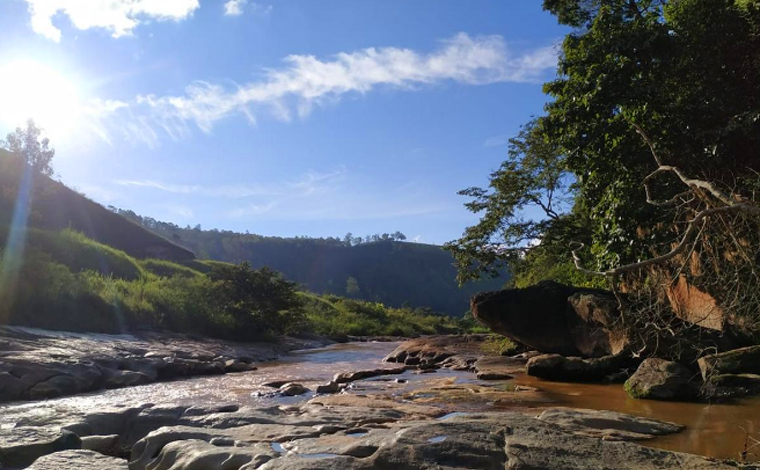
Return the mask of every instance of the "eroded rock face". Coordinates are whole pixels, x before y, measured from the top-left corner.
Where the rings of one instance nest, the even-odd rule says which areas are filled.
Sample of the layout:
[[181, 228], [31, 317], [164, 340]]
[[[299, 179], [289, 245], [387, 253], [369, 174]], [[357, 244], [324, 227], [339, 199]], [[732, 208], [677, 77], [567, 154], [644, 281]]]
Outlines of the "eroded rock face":
[[712, 395], [736, 396], [758, 394], [760, 393], [760, 346], [750, 346], [700, 358], [698, 362], [703, 380], [708, 384]]
[[630, 396], [634, 398], [668, 400], [683, 400], [693, 399], [698, 396], [700, 379], [695, 380], [695, 374], [685, 366], [674, 362], [656, 358], [650, 358], [643, 361], [637, 370], [625, 383], [625, 389]]
[[471, 299], [471, 309], [475, 318], [492, 328], [496, 332], [542, 352], [573, 356], [595, 357], [620, 353], [625, 347], [623, 337], [614, 330], [613, 325], [617, 312], [614, 296], [606, 291], [576, 288], [551, 281], [544, 281], [532, 286], [521, 289], [509, 289], [496, 292], [485, 292], [477, 294]]

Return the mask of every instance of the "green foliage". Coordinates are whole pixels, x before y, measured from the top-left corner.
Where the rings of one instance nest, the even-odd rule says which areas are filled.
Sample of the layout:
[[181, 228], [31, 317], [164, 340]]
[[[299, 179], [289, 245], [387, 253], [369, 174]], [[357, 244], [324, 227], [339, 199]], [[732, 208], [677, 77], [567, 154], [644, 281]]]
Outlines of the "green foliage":
[[255, 328], [270, 333], [295, 333], [303, 327], [303, 315], [301, 298], [297, 295], [296, 284], [283, 279], [281, 274], [266, 267], [256, 270], [249, 263], [245, 262], [238, 265], [214, 266], [208, 276], [214, 284], [210, 294], [219, 311], [232, 317], [244, 328]]
[[39, 174], [50, 177], [53, 173], [51, 165], [52, 160], [55, 154], [55, 150], [49, 147], [50, 142], [48, 138], [39, 139], [42, 134], [42, 129], [37, 126], [31, 118], [27, 123], [27, 127], [23, 129], [20, 127], [16, 128], [15, 132], [8, 134], [5, 141], [0, 141], [0, 145], [13, 154], [20, 156], [26, 164]]
[[513, 354], [518, 350], [519, 346], [510, 339], [499, 335], [492, 335], [487, 338], [482, 347], [483, 352], [488, 355], [497, 356], [504, 356]]
[[176, 276], [193, 277], [206, 272], [210, 271], [211, 267], [200, 264], [201, 270], [190, 267], [195, 265], [187, 266], [169, 261], [157, 259], [147, 259], [139, 261], [140, 266], [145, 270], [160, 277], [171, 277]]
[[370, 302], [333, 296], [320, 297], [313, 294], [300, 293], [304, 300], [306, 314], [310, 327], [315, 333], [335, 338], [343, 338], [347, 336], [397, 336], [412, 337], [427, 334], [446, 334], [466, 331], [460, 320], [450, 317], [438, 315], [424, 309], [392, 308], [377, 302]]
[[[140, 216], [131, 211], [111, 208], [111, 210], [169, 240], [190, 249], [200, 257], [230, 263], [249, 262], [255, 268], [269, 267], [282, 273], [284, 277], [301, 285], [308, 291], [342, 296], [346, 295], [369, 301], [377, 301], [389, 306], [399, 307], [406, 305], [431, 308], [437, 312], [459, 316], [468, 308], [470, 298], [475, 292], [500, 289], [508, 278], [501, 270], [501, 277], [461, 286], [456, 282], [457, 270], [452, 264], [452, 256], [438, 246], [415, 243], [399, 242], [406, 237], [400, 233], [363, 237], [361, 243], [352, 235], [346, 239], [297, 237], [293, 238], [269, 237], [253, 234], [185, 227]], [[346, 292], [348, 277], [354, 277], [360, 289], [358, 293]], [[201, 270], [196, 261], [182, 263], [190, 268]]]
[[[558, 77], [543, 87], [550, 96], [545, 115], [531, 122], [510, 144], [509, 158], [491, 178], [489, 190], [474, 188], [462, 192], [473, 200], [466, 207], [482, 216], [478, 225], [468, 228], [463, 237], [448, 246], [456, 256], [461, 279], [467, 280], [507, 262], [515, 275], [514, 285], [523, 285], [546, 278], [586, 285], [598, 282], [573, 273], [569, 242], [581, 242], [589, 248], [582, 253], [584, 264], [592, 268], [607, 269], [667, 252], [693, 212], [682, 207], [656, 207], [648, 203], [641, 181], [658, 167], [650, 148], [636, 130], [639, 126], [651, 139], [660, 158], [691, 177], [707, 180], [726, 190], [752, 197], [760, 166], [760, 15], [757, 1], [713, 0], [544, 0], [544, 8], [556, 15], [560, 22], [575, 28], [564, 40], [558, 66]], [[681, 182], [662, 176], [651, 183], [658, 198], [667, 200], [684, 190]], [[557, 192], [571, 199], [565, 204], [549, 208], [548, 203]], [[530, 208], [537, 205], [542, 210], [537, 217]]]

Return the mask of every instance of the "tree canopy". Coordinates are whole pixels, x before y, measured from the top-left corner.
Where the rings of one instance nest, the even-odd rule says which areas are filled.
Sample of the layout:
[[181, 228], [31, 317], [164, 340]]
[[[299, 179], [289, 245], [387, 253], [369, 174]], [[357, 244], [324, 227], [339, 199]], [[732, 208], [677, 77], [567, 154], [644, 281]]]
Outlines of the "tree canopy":
[[[491, 177], [488, 189], [472, 188], [461, 192], [472, 199], [466, 206], [482, 218], [448, 247], [456, 255], [461, 281], [488, 272], [500, 263], [510, 263], [520, 282], [520, 273], [579, 280], [573, 270], [569, 244], [575, 240], [591, 248], [580, 255], [599, 270], [637, 261], [669, 249], [697, 209], [694, 200], [678, 199], [684, 188], [675, 176], [663, 173], [652, 179], [649, 188], [659, 199], [679, 201], [669, 206], [652, 204], [642, 183], [658, 166], [653, 150], [663, 162], [694, 178], [710, 181], [727, 193], [753, 197], [757, 190], [760, 167], [760, 3], [754, 0], [544, 0], [544, 8], [556, 16], [559, 22], [574, 28], [563, 41], [556, 78], [543, 86], [550, 99], [543, 114], [530, 123], [510, 143], [508, 159]], [[566, 204], [550, 204], [558, 194], [570, 198]], [[529, 206], [539, 207], [540, 211], [528, 211]]]
[[27, 123], [26, 128], [17, 127], [15, 131], [7, 135], [6, 140], [0, 143], [7, 150], [13, 154], [21, 157], [27, 165], [33, 169], [38, 173], [47, 176], [52, 176], [53, 172], [51, 163], [55, 155], [55, 150], [50, 147], [50, 142], [47, 137], [41, 138], [43, 130], [36, 125], [34, 121], [30, 119]]

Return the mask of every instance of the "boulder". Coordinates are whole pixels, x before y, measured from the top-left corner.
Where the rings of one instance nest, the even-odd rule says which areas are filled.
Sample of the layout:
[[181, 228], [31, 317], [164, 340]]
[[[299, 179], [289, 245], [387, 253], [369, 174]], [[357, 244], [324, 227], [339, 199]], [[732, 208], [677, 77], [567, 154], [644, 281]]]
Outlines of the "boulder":
[[93, 451], [105, 455], [116, 457], [123, 457], [124, 451], [121, 446], [119, 434], [113, 434], [111, 435], [97, 435], [82, 437], [81, 440], [81, 445], [82, 449]]
[[543, 281], [527, 288], [477, 293], [471, 300], [471, 307], [474, 317], [498, 333], [541, 352], [573, 356], [595, 357], [618, 354], [626, 347], [623, 335], [615, 330], [614, 321], [617, 315], [616, 301], [611, 293], [604, 291], [578, 288], [551, 281]]
[[394, 368], [387, 368], [370, 370], [366, 370], [351, 372], [339, 373], [334, 376], [333, 381], [338, 384], [342, 384], [364, 379], [387, 375], [396, 375], [401, 374], [406, 371], [406, 367], [398, 367]]
[[556, 354], [545, 354], [529, 358], [527, 365], [527, 371], [529, 375], [549, 380], [575, 382], [615, 381], [621, 371], [629, 365], [630, 359], [624, 356], [607, 356], [599, 358], [592, 358], [586, 359], [578, 357], [566, 357]]
[[656, 358], [650, 358], [643, 361], [637, 370], [625, 383], [625, 389], [632, 398], [668, 400], [692, 399], [699, 395], [699, 386], [694, 380], [694, 374], [685, 366], [678, 363]]
[[338, 393], [342, 390], [343, 386], [331, 380], [328, 384], [320, 385], [316, 389], [316, 393], [321, 394], [331, 394]]

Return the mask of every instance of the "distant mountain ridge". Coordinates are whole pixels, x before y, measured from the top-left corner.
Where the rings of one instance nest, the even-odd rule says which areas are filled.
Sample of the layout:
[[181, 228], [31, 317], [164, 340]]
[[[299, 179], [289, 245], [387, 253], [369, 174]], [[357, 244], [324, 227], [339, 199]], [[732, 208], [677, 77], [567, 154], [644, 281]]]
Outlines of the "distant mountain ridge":
[[508, 276], [468, 284], [460, 288], [456, 280], [456, 272], [451, 255], [439, 246], [395, 241], [379, 241], [351, 246], [338, 238], [284, 238], [196, 228], [183, 228], [176, 225], [137, 215], [133, 212], [111, 208], [123, 216], [192, 251], [201, 258], [235, 263], [246, 261], [257, 267], [268, 266], [315, 293], [326, 293], [380, 302], [390, 306], [427, 307], [437, 312], [459, 317], [469, 310], [469, 298], [478, 291], [501, 289]]

